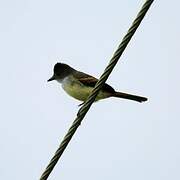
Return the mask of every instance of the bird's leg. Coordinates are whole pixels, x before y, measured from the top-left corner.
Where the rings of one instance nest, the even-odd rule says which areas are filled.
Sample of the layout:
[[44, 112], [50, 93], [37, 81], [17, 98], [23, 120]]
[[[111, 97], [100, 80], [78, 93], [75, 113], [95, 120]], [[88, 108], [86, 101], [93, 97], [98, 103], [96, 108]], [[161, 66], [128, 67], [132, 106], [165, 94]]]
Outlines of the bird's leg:
[[[77, 114], [77, 116], [80, 116], [80, 109], [82, 108], [80, 108]], [[79, 103], [78, 107], [82, 106], [85, 102], [84, 102], [80, 104]], [[81, 125], [81, 124], [82, 123], [78, 124]]]
[[85, 102], [84, 102], [80, 104], [79, 103], [78, 107], [82, 106]]

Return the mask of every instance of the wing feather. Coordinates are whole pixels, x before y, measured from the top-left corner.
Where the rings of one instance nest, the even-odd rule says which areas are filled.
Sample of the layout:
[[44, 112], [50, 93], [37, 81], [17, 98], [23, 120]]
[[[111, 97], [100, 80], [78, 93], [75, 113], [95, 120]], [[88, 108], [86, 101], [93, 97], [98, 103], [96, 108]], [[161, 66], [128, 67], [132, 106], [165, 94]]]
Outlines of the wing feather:
[[[77, 71], [75, 75], [75, 76], [80, 82], [86, 86], [93, 87], [94, 87], [98, 80], [99, 79], [97, 79], [94, 77], [90, 75], [86, 74], [82, 72]], [[105, 83], [103, 87], [102, 86], [102, 90], [110, 93], [114, 93], [115, 91], [111, 86]]]

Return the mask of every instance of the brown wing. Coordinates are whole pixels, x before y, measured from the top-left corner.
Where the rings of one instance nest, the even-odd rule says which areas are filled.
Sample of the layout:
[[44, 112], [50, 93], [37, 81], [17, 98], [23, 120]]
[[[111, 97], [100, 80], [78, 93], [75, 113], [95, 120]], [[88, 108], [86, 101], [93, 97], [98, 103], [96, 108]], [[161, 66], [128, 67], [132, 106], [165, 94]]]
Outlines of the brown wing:
[[[90, 75], [86, 74], [82, 72], [76, 71], [76, 74], [75, 75], [78, 80], [83, 84], [86, 86], [93, 87], [94, 87], [98, 80], [99, 79], [97, 79], [94, 77]], [[103, 87], [102, 86], [102, 90], [103, 90], [110, 93], [114, 93], [115, 91], [111, 86], [105, 83]]]

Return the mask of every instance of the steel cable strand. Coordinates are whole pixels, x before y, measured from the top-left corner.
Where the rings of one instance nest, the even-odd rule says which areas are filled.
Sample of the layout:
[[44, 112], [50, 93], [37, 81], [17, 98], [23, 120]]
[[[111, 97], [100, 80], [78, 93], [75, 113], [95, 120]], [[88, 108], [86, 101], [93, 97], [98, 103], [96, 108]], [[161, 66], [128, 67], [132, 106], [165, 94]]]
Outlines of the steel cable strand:
[[140, 24], [146, 13], [150, 7], [154, 0], [147, 0], [138, 14], [132, 25], [123, 39], [121, 43], [111, 59], [109, 64], [106, 68], [104, 72], [97, 83], [91, 94], [88, 98], [84, 104], [79, 110], [77, 116], [72, 125], [65, 136], [58, 149], [55, 153], [54, 157], [53, 157], [40, 178], [40, 180], [45, 180], [47, 179], [60, 158], [71, 139], [74, 134], [81, 123], [84, 117], [88, 111], [95, 99], [98, 93], [101, 89], [107, 79], [118, 61], [123, 52], [126, 47], [137, 29]]

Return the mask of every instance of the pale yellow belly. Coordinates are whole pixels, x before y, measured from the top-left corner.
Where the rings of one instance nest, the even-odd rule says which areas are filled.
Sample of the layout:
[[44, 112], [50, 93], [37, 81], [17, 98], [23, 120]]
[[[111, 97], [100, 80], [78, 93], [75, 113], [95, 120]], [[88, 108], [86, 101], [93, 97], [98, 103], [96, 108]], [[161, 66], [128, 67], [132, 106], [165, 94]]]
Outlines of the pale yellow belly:
[[[93, 88], [91, 87], [87, 87], [82, 84], [77, 82], [78, 83], [71, 81], [73, 82], [68, 82], [67, 80], [67, 82], [62, 84], [62, 87], [66, 92], [68, 94], [76, 99], [80, 100], [81, 101], [85, 101], [91, 92]], [[96, 101], [102, 99], [109, 97], [109, 93], [103, 92], [101, 90], [96, 98]]]

